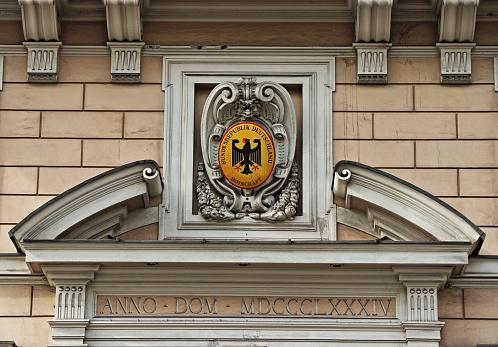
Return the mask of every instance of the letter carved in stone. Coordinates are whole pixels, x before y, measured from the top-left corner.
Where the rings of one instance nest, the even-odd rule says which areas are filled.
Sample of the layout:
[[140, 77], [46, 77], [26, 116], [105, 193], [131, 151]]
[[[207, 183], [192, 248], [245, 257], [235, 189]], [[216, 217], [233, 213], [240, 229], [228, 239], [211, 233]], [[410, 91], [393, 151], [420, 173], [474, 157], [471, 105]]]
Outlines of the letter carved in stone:
[[199, 164], [196, 187], [199, 212], [202, 217], [208, 220], [225, 221], [247, 217], [271, 222], [287, 220], [292, 220], [297, 212], [300, 186], [298, 168], [294, 161], [294, 155], [296, 144], [296, 114], [289, 94], [283, 86], [273, 82], [256, 83], [256, 78], [244, 77], [238, 83], [226, 82], [217, 85], [210, 94], [204, 107], [201, 123], [201, 142], [203, 161]]

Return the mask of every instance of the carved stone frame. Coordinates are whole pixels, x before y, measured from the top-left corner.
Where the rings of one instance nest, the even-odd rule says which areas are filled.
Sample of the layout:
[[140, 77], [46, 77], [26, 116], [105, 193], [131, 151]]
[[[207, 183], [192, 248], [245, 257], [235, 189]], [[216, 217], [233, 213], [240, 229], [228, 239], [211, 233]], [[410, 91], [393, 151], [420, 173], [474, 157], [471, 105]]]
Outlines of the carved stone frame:
[[[268, 49], [230, 48], [230, 51], [187, 51], [179, 49], [164, 57], [163, 87], [165, 91], [165, 144], [164, 167], [165, 187], [162, 207], [160, 211], [160, 239], [178, 238], [271, 239], [335, 239], [335, 225], [334, 214], [328, 213], [332, 205], [330, 186], [332, 179], [332, 92], [334, 88], [334, 57], [326, 51], [295, 49]], [[272, 81], [283, 85], [290, 84], [302, 85], [303, 111], [302, 136], [303, 140], [303, 155], [302, 190], [303, 214], [290, 221], [284, 221], [275, 224], [256, 220], [231, 221], [227, 223], [207, 221], [192, 211], [193, 188], [192, 179], [198, 164], [193, 163], [194, 111], [195, 86], [199, 83], [217, 84], [227, 81], [237, 82], [241, 76], [255, 77], [259, 81]]]

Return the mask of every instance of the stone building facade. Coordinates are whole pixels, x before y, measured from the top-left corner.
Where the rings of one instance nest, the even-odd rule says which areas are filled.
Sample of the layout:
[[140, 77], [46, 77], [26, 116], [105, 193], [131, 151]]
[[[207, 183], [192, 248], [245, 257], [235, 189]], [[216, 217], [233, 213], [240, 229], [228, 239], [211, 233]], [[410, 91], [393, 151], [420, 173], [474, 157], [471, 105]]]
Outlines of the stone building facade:
[[[493, 0], [315, 0], [308, 3], [272, 1], [76, 0], [0, 0], [0, 305], [0, 346], [206, 346], [215, 347], [338, 346], [447, 347], [498, 346], [498, 34], [498, 3]], [[211, 92], [228, 80], [233, 85], [246, 112], [254, 101], [266, 107], [266, 93], [257, 98], [257, 83], [268, 82], [280, 99], [271, 101], [286, 120], [292, 107], [295, 120], [274, 122], [276, 145], [282, 133], [289, 138], [280, 153], [295, 159], [299, 190], [295, 202], [296, 213], [270, 221], [258, 220], [243, 208], [235, 211], [231, 220], [203, 218], [199, 189], [199, 161], [208, 166], [204, 147], [215, 127], [206, 129], [209, 103], [229, 96]], [[292, 172], [290, 158], [285, 173], [270, 172], [281, 188], [263, 204], [265, 210], [284, 197]], [[242, 189], [234, 199], [256, 199], [251, 191]], [[232, 124], [264, 124], [245, 119]], [[214, 192], [219, 177], [208, 183]], [[238, 78], [255, 78], [244, 85]]]

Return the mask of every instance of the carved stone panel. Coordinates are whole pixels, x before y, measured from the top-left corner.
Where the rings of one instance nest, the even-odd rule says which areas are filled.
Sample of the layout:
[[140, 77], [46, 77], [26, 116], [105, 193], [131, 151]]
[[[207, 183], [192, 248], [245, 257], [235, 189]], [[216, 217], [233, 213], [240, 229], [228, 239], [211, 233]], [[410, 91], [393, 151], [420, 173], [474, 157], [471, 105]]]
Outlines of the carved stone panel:
[[201, 142], [203, 161], [199, 164], [196, 187], [199, 212], [205, 219], [223, 221], [248, 217], [271, 222], [293, 219], [297, 211], [299, 196], [299, 178], [297, 166], [294, 162], [296, 142], [296, 114], [289, 94], [285, 88], [275, 82], [263, 82], [257, 83], [255, 78], [243, 77], [238, 83], [226, 82], [217, 85], [209, 95], [203, 111], [201, 125]]

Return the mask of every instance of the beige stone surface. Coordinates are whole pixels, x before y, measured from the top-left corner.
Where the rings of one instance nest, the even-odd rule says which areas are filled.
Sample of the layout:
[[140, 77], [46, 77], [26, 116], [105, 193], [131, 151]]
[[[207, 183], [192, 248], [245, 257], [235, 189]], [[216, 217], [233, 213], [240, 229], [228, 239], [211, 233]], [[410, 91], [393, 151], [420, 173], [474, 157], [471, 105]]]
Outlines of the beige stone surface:
[[0, 194], [36, 194], [37, 190], [38, 169], [34, 167], [0, 167]]
[[90, 81], [94, 83], [110, 83], [110, 56], [59, 56], [58, 77], [59, 82], [86, 82]]
[[[438, 39], [438, 21], [432, 21], [428, 22], [420, 21], [413, 22], [405, 21], [393, 21], [391, 24], [391, 41], [394, 46], [404, 46], [408, 45], [413, 46], [434, 46]], [[392, 9], [396, 12], [396, 6]]]
[[334, 143], [334, 163], [344, 159], [357, 161], [375, 167], [413, 167], [414, 163], [414, 143], [411, 141], [378, 141], [344, 140], [336, 140]]
[[498, 288], [468, 288], [464, 290], [464, 297], [465, 319], [498, 319]]
[[162, 139], [164, 135], [164, 112], [126, 112], [124, 119], [124, 138], [153, 138]]
[[371, 240], [375, 239], [375, 237], [366, 233], [356, 229], [340, 223], [337, 223], [337, 240]]
[[386, 169], [385, 171], [393, 175], [409, 182], [420, 188], [421, 188], [436, 196], [457, 196], [458, 192], [457, 169]]
[[372, 139], [372, 113], [364, 112], [333, 112], [333, 125], [334, 139]]
[[32, 196], [10, 195], [0, 195], [0, 223], [17, 223], [27, 216], [30, 213], [54, 197], [52, 196]]
[[162, 162], [162, 154], [163, 140], [84, 140], [83, 149], [83, 166], [117, 166], [138, 160], [150, 159], [155, 160], [160, 166]]
[[40, 127], [40, 112], [34, 111], [0, 111], [0, 137], [39, 137]]
[[68, 84], [62, 83], [50, 84], [38, 84], [4, 84], [3, 90], [0, 94], [0, 108], [6, 110], [81, 110], [83, 105], [83, 85], [79, 84]]
[[472, 56], [472, 83], [494, 83], [493, 74], [489, 72], [494, 70], [494, 62], [492, 57], [478, 57]]
[[159, 56], [142, 56], [141, 59], [140, 71], [141, 73], [141, 83], [162, 83], [163, 57]]
[[122, 130], [123, 116], [122, 112], [42, 112], [41, 133], [42, 137], [69, 138], [122, 138]]
[[439, 318], [463, 318], [464, 311], [463, 308], [463, 289], [457, 288], [450, 289], [445, 289], [438, 291], [438, 314]]
[[480, 255], [498, 255], [498, 227], [488, 228], [490, 227], [486, 228], [481, 228], [481, 229], [486, 235], [484, 242], [479, 252]]
[[374, 111], [396, 111], [400, 112], [413, 110], [413, 97], [412, 86], [408, 85], [345, 85], [337, 84], [336, 91], [333, 95], [333, 111], [357, 111], [361, 112]]
[[374, 137], [377, 139], [456, 139], [456, 117], [455, 113], [374, 113]]
[[498, 169], [460, 169], [459, 181], [460, 185], [460, 196], [498, 196]]
[[3, 82], [27, 82], [27, 56], [4, 56], [4, 69]]
[[9, 225], [7, 224], [4, 224], [0, 225], [0, 253], [17, 253], [17, 251], [14, 245], [10, 239], [8, 232], [14, 227], [14, 224]]
[[76, 168], [50, 168], [40, 167], [39, 182], [39, 194], [50, 194], [54, 195], [59, 194], [79, 184], [86, 180], [109, 170], [109, 168], [84, 168], [80, 167]]
[[498, 139], [498, 112], [494, 112], [490, 113], [458, 113], [458, 138], [463, 139]]
[[437, 57], [429, 57], [425, 58], [417, 57], [397, 57], [395, 58], [388, 58], [388, 83], [440, 83], [440, 59]]
[[486, 168], [498, 166], [498, 141], [479, 141], [459, 140], [457, 141], [418, 141], [416, 144], [416, 159], [417, 167], [444, 167], [467, 168], [477, 168], [481, 167]]
[[54, 316], [55, 298], [55, 288], [48, 286], [33, 286], [32, 316]]
[[31, 312], [31, 298], [32, 286], [0, 286], [0, 316], [29, 316]]
[[457, 112], [470, 111], [496, 111], [498, 108], [498, 99], [494, 90], [494, 86], [490, 84], [484, 85], [477, 85], [472, 85], [449, 86], [441, 85], [415, 85], [415, 111], [442, 111], [449, 112], [453, 111]]
[[4, 317], [0, 317], [0, 335], [2, 340], [11, 341], [15, 341], [19, 347], [47, 347], [47, 345], [51, 343], [51, 331], [47, 320], [54, 319], [47, 317], [24, 317], [20, 318]]
[[57, 139], [0, 139], [0, 165], [29, 165], [52, 166], [79, 166], [81, 162], [81, 140]]
[[85, 110], [110, 110], [115, 111], [119, 110], [128, 111], [162, 111], [164, 108], [164, 95], [160, 84], [96, 84], [88, 84], [85, 90]]
[[348, 83], [357, 83], [357, 62], [355, 57], [337, 57], [335, 61], [336, 63], [335, 71], [336, 73], [335, 79], [337, 84]]
[[475, 224], [478, 226], [494, 226], [498, 225], [498, 198], [444, 198], [442, 199], [468, 218]]
[[447, 347], [473, 347], [479, 344], [495, 344], [498, 340], [498, 320], [473, 320], [451, 319], [443, 319], [441, 320], [446, 323], [441, 332], [441, 340], [440, 345]]

